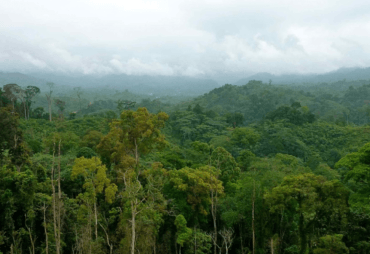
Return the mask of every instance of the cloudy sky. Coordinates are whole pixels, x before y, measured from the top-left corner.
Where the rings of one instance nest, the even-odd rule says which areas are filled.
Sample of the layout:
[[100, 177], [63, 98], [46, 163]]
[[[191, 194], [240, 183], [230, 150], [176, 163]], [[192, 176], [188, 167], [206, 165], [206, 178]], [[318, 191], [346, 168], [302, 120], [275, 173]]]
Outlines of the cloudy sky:
[[9, 71], [32, 72], [36, 71], [99, 74], [121, 73], [130, 74], [205, 76], [221, 73], [247, 73], [268, 72], [276, 74], [287, 73], [322, 73], [344, 67], [370, 67], [370, 2], [366, 0], [310, 0], [306, 1], [288, 0], [178, 0], [156, 1], [134, 0], [10, 0], [0, 2], [0, 71]]

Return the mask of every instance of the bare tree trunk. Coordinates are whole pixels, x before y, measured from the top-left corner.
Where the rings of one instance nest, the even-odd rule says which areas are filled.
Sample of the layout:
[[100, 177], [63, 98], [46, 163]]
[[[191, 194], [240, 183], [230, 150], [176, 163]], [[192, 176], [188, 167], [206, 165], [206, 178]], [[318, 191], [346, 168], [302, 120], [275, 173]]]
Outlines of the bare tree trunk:
[[131, 205], [132, 219], [131, 218], [132, 229], [131, 246], [131, 254], [134, 254], [135, 252], [135, 245], [136, 229], [136, 220], [135, 222], [136, 216], [136, 208], [135, 210], [133, 201], [131, 201]]
[[252, 224], [253, 240], [253, 244], [252, 242], [253, 249], [252, 253], [255, 254], [255, 227], [254, 223], [255, 215], [254, 217], [255, 213], [255, 182], [253, 179], [253, 189], [252, 206]]
[[26, 106], [25, 102], [23, 102], [24, 108], [25, 120], [27, 120], [27, 113]]
[[[32, 236], [32, 232], [30, 226], [29, 228], [26, 221], [27, 219], [27, 215], [25, 215], [25, 225], [28, 231], [30, 239], [32, 250], [32, 254], [35, 254], [35, 241], [37, 237], [34, 239]], [[30, 251], [31, 253], [31, 248]], [[32, 228], [32, 225], [31, 226]]]
[[46, 207], [45, 202], [43, 207], [44, 223], [44, 227], [46, 248], [45, 250], [46, 254], [48, 254], [49, 253], [48, 240], [47, 226], [46, 219]]
[[239, 223], [240, 237], [241, 251], [242, 254], [244, 254], [243, 240], [242, 227]]
[[51, 107], [51, 100], [49, 103], [49, 120], [51, 123], [52, 119], [52, 107], [51, 109], [52, 105]]
[[271, 250], [271, 254], [274, 254], [274, 242], [273, 238], [271, 238], [270, 243]]
[[214, 230], [214, 254], [217, 254], [217, 245], [216, 247], [217, 241], [217, 225], [216, 221], [217, 217], [216, 218], [217, 206], [217, 193], [216, 191], [215, 195], [213, 191], [211, 191], [211, 211], [213, 220]]
[[228, 254], [228, 252], [231, 246], [233, 241], [233, 237], [234, 231], [231, 229], [224, 229], [219, 232], [223, 240], [225, 246], [226, 254]]
[[36, 239], [37, 238], [33, 239], [31, 230], [29, 229], [31, 228], [28, 228], [30, 240], [32, 248], [32, 254], [35, 254], [35, 243]]
[[95, 223], [95, 240], [99, 239], [98, 238], [98, 221], [97, 214], [97, 210], [96, 199], [94, 202], [94, 207]]
[[136, 165], [138, 168], [139, 163], [138, 148], [137, 142], [136, 141], [136, 137], [134, 141], [135, 143], [135, 153]]
[[53, 153], [52, 170], [51, 175], [52, 193], [52, 201], [53, 217], [54, 235], [55, 240], [56, 244], [56, 253], [59, 254], [60, 254], [59, 246], [58, 241], [57, 224], [57, 220], [56, 201], [56, 196], [54, 178], [54, 172], [55, 154], [55, 140], [54, 142], [53, 149]]
[[107, 230], [103, 227], [101, 223], [98, 224], [102, 227], [102, 228], [104, 231], [106, 235], [106, 237], [107, 245], [108, 245], [110, 250], [110, 254], [114, 253], [113, 252], [113, 244], [111, 244], [109, 239], [109, 235], [107, 231], [108, 230], [108, 226], [107, 225]]
[[194, 244], [195, 242], [194, 247], [194, 253], [196, 253], [197, 249], [197, 244], [196, 231], [196, 227], [194, 227], [194, 230], [195, 234], [194, 232], [195, 237]]
[[50, 95], [46, 94], [47, 99], [48, 103], [49, 119], [50, 123], [52, 120], [52, 112], [51, 114], [52, 110], [52, 104], [51, 93]]
[[27, 103], [27, 119], [31, 118], [29, 117], [30, 111], [30, 107]]
[[91, 221], [92, 215], [90, 212], [89, 221], [90, 219], [89, 224], [89, 235], [90, 239], [89, 246], [89, 254], [93, 253], [92, 252], [92, 243], [91, 245], [92, 241], [92, 236]]
[[62, 201], [61, 183], [61, 140], [59, 140], [59, 146], [58, 144], [59, 151], [58, 156], [59, 158], [58, 163], [58, 218], [58, 243], [60, 251], [61, 251], [61, 214], [62, 206], [61, 199]]

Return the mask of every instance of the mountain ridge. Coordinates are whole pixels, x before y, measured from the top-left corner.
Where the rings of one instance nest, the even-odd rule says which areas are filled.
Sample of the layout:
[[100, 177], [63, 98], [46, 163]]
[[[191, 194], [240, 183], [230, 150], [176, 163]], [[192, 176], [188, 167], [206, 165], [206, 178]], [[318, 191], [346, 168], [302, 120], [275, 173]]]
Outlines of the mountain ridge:
[[265, 83], [269, 83], [271, 79], [271, 84], [293, 84], [316, 83], [328, 83], [335, 82], [343, 80], [370, 80], [370, 67], [362, 68], [356, 67], [351, 68], [341, 68], [334, 71], [329, 72], [320, 74], [289, 74], [275, 75], [270, 73], [264, 72], [255, 74], [250, 76], [246, 78], [240, 79], [233, 84], [238, 85], [242, 85], [246, 84], [251, 80], [259, 80]]

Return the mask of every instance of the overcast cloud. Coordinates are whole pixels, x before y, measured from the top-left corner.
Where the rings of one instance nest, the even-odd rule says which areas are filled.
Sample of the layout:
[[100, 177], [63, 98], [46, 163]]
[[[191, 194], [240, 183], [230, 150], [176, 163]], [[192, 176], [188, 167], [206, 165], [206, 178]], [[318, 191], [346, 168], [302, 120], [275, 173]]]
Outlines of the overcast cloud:
[[313, 0], [308, 1], [286, 0], [230, 0], [226, 1], [212, 0], [125, 1], [119, 0], [65, 0], [61, 1], [39, 0], [11, 0], [0, 2], [0, 71], [16, 71], [25, 72], [40, 71], [97, 74], [123, 73], [130, 74], [206, 76], [218, 73], [245, 73], [268, 72], [276, 74], [287, 73], [320, 73], [334, 70], [343, 67], [370, 67], [370, 2], [363, 0]]

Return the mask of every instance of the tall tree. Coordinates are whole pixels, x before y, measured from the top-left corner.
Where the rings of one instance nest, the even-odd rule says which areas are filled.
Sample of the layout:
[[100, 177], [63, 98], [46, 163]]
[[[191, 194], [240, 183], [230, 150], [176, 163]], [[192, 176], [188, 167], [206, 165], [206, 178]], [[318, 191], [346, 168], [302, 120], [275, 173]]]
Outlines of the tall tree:
[[30, 112], [31, 108], [32, 102], [33, 97], [40, 93], [40, 89], [38, 87], [34, 86], [27, 86], [27, 88], [25, 90], [26, 110], [27, 108], [27, 119], [29, 119]]
[[63, 112], [64, 114], [65, 104], [66, 104], [65, 101], [59, 100], [61, 99], [57, 99], [55, 100], [55, 104], [59, 109], [59, 115], [62, 120], [64, 117]]
[[181, 248], [185, 246], [183, 245], [188, 242], [190, 239], [193, 233], [191, 229], [187, 227], [187, 222], [185, 218], [181, 213], [180, 215], [176, 216], [175, 223], [176, 229], [177, 227], [177, 232], [176, 243], [180, 245], [179, 254], [181, 254]]
[[52, 97], [53, 89], [55, 85], [54, 83], [50, 82], [49, 82], [46, 84], [49, 88], [49, 92], [45, 94], [48, 102], [49, 116], [50, 123], [52, 120]]
[[163, 148], [166, 143], [164, 135], [159, 130], [164, 127], [164, 122], [168, 119], [168, 115], [163, 112], [156, 114], [150, 114], [146, 108], [140, 108], [136, 111], [128, 110], [122, 112], [120, 120], [112, 120], [110, 132], [101, 141], [97, 148], [103, 157], [115, 162], [118, 169], [123, 166], [125, 162], [122, 160], [123, 156], [129, 156], [134, 158], [136, 166], [138, 169], [140, 156], [147, 154], [156, 148]]
[[103, 156], [109, 160], [114, 162], [120, 178], [124, 183], [124, 191], [122, 195], [128, 203], [131, 215], [131, 234], [130, 253], [135, 254], [137, 217], [143, 210], [143, 207], [153, 206], [153, 202], [149, 202], [148, 192], [145, 189], [140, 179], [142, 173], [142, 169], [140, 165], [140, 156], [147, 154], [154, 149], [163, 147], [166, 143], [163, 135], [159, 130], [164, 127], [164, 123], [168, 119], [168, 115], [162, 112], [155, 114], [150, 114], [146, 108], [140, 108], [136, 111], [128, 110], [121, 112], [121, 120], [114, 120], [111, 124], [111, 129], [107, 136], [103, 137], [97, 148]]
[[16, 94], [16, 90], [20, 87], [16, 84], [8, 84], [3, 87], [3, 94], [10, 102], [11, 100], [13, 112], [15, 111], [15, 106], [17, 98]]

